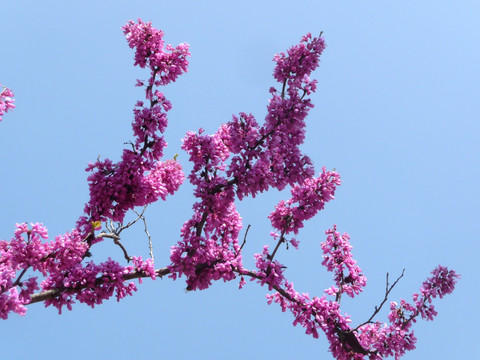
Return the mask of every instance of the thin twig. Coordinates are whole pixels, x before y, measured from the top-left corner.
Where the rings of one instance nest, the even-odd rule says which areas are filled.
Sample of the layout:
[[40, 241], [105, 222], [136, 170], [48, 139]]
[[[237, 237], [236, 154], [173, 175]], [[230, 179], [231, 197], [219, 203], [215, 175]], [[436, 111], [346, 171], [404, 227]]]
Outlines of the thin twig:
[[283, 242], [285, 242], [284, 235], [282, 231], [282, 235], [280, 237], [279, 241], [278, 241], [274, 250], [271, 255], [268, 256], [269, 260], [272, 261], [273, 261], [274, 256], [275, 256], [278, 249]]
[[282, 243], [286, 242], [285, 238], [284, 237], [286, 230], [286, 228], [288, 228], [290, 224], [291, 218], [289, 219], [287, 219], [287, 223], [282, 231], [282, 232], [274, 250], [271, 255], [268, 256], [269, 260], [272, 261], [278, 249]]
[[143, 216], [144, 212], [145, 212], [148, 205], [145, 205], [141, 213], [139, 214], [137, 211], [133, 210], [134, 213], [137, 214], [138, 217], [134, 220], [130, 222], [126, 225], [122, 225], [118, 231], [116, 232], [119, 234], [124, 230], [135, 224], [139, 220], [144, 217]]
[[96, 238], [110, 238], [115, 240], [115, 239], [119, 240], [120, 238], [117, 234], [113, 233], [114, 232], [108, 233], [103, 232], [97, 235], [96, 234]]
[[19, 276], [16, 280], [12, 285], [11, 288], [12, 288], [21, 284], [21, 279], [26, 272], [30, 267], [29, 265], [28, 267], [24, 268], [20, 275]]
[[389, 275], [387, 272], [386, 279], [386, 289], [385, 296], [379, 307], [375, 306], [375, 309], [373, 313], [369, 319], [363, 323], [359, 325], [354, 329], [351, 331], [355, 331], [358, 329], [362, 326], [372, 322], [373, 318], [377, 315], [387, 300], [388, 296], [391, 291], [396, 285], [400, 279], [404, 276], [405, 269], [403, 269], [401, 274], [391, 286], [389, 286], [389, 281], [388, 279]]
[[100, 238], [109, 238], [113, 239], [114, 243], [119, 246], [122, 250], [124, 254], [124, 256], [127, 261], [131, 261], [132, 259], [132, 257], [128, 255], [128, 253], [126, 249], [120, 241], [122, 239], [118, 235], [117, 233], [113, 232], [108, 233], [102, 232], [95, 237]]
[[126, 249], [120, 241], [120, 240], [119, 236], [118, 238], [114, 238], [114, 243], [119, 246], [122, 250], [124, 254], [124, 257], [129, 263], [132, 259], [132, 257], [128, 255], [128, 253]]
[[201, 236], [202, 231], [208, 216], [208, 212], [206, 211], [202, 214], [202, 218], [200, 222], [196, 224], [196, 236]]
[[336, 301], [340, 306], [341, 300], [343, 289], [344, 280], [343, 275], [343, 271], [341, 275], [341, 280], [340, 287], [336, 295], [335, 301]]
[[[405, 320], [404, 316], [402, 315], [403, 320], [404, 318], [404, 322], [402, 326], [402, 329], [406, 327], [409, 322], [413, 320], [416, 316], [418, 316], [420, 312], [419, 308], [417, 308], [413, 314], [407, 319]], [[426, 296], [423, 300], [422, 306], [420, 307], [424, 307], [427, 303], [428, 299]]]
[[141, 214], [138, 214], [138, 212], [134, 210], [133, 210], [142, 220], [144, 224], [144, 230], [149, 240], [149, 245], [150, 257], [153, 261], [154, 260], [153, 247], [151, 236], [149, 233], [147, 225], [146, 219], [143, 215], [144, 212], [146, 208], [146, 206], [145, 206]]
[[245, 244], [246, 244], [246, 240], [248, 232], [251, 226], [250, 223], [247, 227], [244, 237], [243, 243], [242, 244], [237, 254], [236, 255], [237, 257], [238, 255], [242, 250]]
[[282, 100], [284, 99], [285, 95], [285, 91], [287, 80], [285, 79], [283, 83], [281, 95]]

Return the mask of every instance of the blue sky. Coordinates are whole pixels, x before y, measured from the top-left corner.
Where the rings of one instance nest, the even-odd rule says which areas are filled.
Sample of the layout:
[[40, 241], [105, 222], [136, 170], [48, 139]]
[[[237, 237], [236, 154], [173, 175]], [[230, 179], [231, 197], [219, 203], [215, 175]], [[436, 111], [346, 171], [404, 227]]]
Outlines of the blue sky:
[[[180, 140], [187, 131], [203, 127], [210, 133], [240, 111], [252, 112], [258, 120], [264, 119], [269, 87], [274, 85], [272, 56], [296, 43], [304, 33], [324, 31], [327, 47], [315, 75], [320, 84], [312, 99], [316, 106], [309, 115], [305, 150], [317, 167], [336, 168], [343, 178], [335, 199], [301, 231], [299, 251], [281, 251], [277, 258], [288, 266], [287, 275], [299, 291], [319, 295], [331, 285], [330, 276], [322, 268], [320, 243], [325, 240], [323, 232], [335, 223], [341, 231], [351, 234], [354, 255], [368, 278], [367, 289], [358, 299], [341, 304], [356, 324], [365, 321], [384, 296], [385, 273], [396, 276], [405, 268], [405, 276], [391, 294], [390, 300], [409, 299], [437, 264], [448, 266], [463, 274], [455, 292], [437, 303], [437, 320], [416, 324], [417, 348], [403, 359], [431, 359], [472, 358], [477, 330], [480, 276], [477, 268], [479, 252], [479, 122], [480, 4], [476, 1], [394, 1], [305, 1], [298, 3], [279, 0], [231, 2], [143, 1], [59, 2], [2, 1], [0, 15], [2, 35], [0, 82], [15, 91], [17, 108], [0, 123], [0, 158], [3, 165], [0, 194], [3, 211], [0, 220], [0, 239], [10, 239], [16, 222], [43, 222], [54, 236], [72, 229], [88, 196], [84, 167], [100, 155], [117, 161], [125, 142], [131, 138], [132, 107], [143, 94], [134, 86], [136, 78], [147, 78], [146, 72], [133, 68], [133, 54], [119, 29], [127, 20], [141, 18], [164, 30], [167, 43], [189, 42], [192, 55], [189, 72], [163, 91], [175, 106], [169, 114], [167, 159], [179, 152], [179, 160], [189, 170]], [[186, 293], [184, 281], [145, 281], [134, 296], [118, 303], [112, 299], [94, 310], [79, 303], [59, 317], [55, 309], [36, 304], [29, 307], [25, 318], [14, 315], [0, 325], [2, 357], [64, 359], [145, 357], [179, 359], [259, 359], [265, 356], [330, 359], [325, 339], [315, 340], [291, 325], [291, 315], [265, 303], [266, 290], [251, 282], [239, 292], [238, 282], [218, 283], [207, 291]], [[147, 215], [158, 267], [168, 264], [169, 248], [178, 240], [181, 224], [191, 216], [191, 187], [186, 182], [175, 197], [149, 208]], [[270, 241], [268, 215], [278, 201], [289, 194], [273, 192], [242, 202], [239, 207], [245, 225], [252, 224], [245, 249], [246, 264], [252, 265], [251, 256]], [[127, 234], [124, 243], [132, 253], [148, 256], [148, 245], [141, 226]], [[106, 241], [94, 251], [95, 260], [123, 257], [119, 249]]]

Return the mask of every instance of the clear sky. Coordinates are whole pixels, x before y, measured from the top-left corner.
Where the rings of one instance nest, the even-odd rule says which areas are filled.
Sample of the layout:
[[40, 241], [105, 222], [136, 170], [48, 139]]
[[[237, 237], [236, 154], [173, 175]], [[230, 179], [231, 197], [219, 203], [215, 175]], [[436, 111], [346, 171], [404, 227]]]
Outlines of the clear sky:
[[[323, 31], [328, 45], [315, 76], [320, 82], [308, 120], [307, 139], [303, 149], [314, 161], [317, 169], [336, 168], [343, 180], [334, 200], [301, 231], [299, 251], [283, 249], [277, 258], [288, 266], [286, 274], [299, 291], [319, 295], [331, 285], [330, 276], [320, 265], [323, 232], [336, 222], [340, 231], [351, 234], [354, 255], [369, 280], [366, 291], [354, 301], [346, 301], [341, 305], [357, 324], [366, 320], [384, 296], [386, 272], [395, 277], [405, 268], [405, 276], [392, 293], [390, 300], [409, 299], [432, 269], [441, 263], [463, 274], [455, 293], [436, 303], [439, 314], [435, 321], [416, 323], [417, 349], [403, 359], [473, 359], [478, 353], [476, 342], [479, 296], [479, 162], [480, 4], [476, 1], [202, 1], [37, 1], [0, 1], [1, 48], [0, 53], [0, 82], [15, 91], [17, 108], [0, 122], [0, 158], [2, 164], [0, 238], [10, 239], [16, 222], [44, 222], [52, 237], [73, 228], [87, 198], [85, 165], [100, 156], [118, 160], [125, 142], [131, 139], [132, 108], [142, 92], [134, 86], [136, 78], [147, 78], [146, 72], [133, 68], [133, 52], [128, 47], [120, 29], [128, 20], [141, 18], [164, 30], [167, 43], [189, 42], [192, 55], [189, 72], [163, 91], [175, 106], [169, 114], [167, 159], [179, 152], [179, 159], [188, 171], [187, 155], [180, 150], [180, 140], [187, 131], [203, 127], [210, 133], [240, 111], [253, 113], [260, 122], [265, 115], [269, 87], [274, 85], [272, 56], [298, 42], [303, 34]], [[59, 317], [55, 309], [32, 304], [25, 317], [14, 315], [0, 324], [1, 359], [47, 358], [52, 359], [116, 358], [195, 359], [329, 358], [326, 339], [315, 340], [291, 324], [293, 316], [265, 303], [266, 290], [251, 282], [239, 292], [237, 281], [215, 284], [207, 291], [186, 293], [184, 281], [146, 280], [135, 295], [118, 303], [113, 299], [94, 309], [79, 303]], [[191, 187], [186, 182], [177, 195], [148, 209], [147, 216], [158, 268], [168, 264], [169, 248], [178, 240], [181, 224], [191, 216]], [[251, 257], [270, 241], [268, 215], [278, 201], [289, 194], [273, 192], [245, 201], [239, 207], [245, 225], [252, 224], [245, 248], [246, 265], [252, 265]], [[126, 235], [124, 243], [132, 253], [148, 256], [148, 244], [141, 225]], [[120, 249], [107, 241], [94, 251], [95, 260], [123, 258]]]

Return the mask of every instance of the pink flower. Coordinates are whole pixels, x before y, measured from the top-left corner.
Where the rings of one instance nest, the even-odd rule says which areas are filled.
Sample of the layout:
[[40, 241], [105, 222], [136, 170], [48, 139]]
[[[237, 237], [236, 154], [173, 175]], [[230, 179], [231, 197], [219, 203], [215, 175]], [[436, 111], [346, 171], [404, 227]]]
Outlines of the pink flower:
[[[2, 116], [7, 112], [10, 110], [15, 108], [14, 99], [14, 93], [9, 89], [5, 87], [0, 92], [0, 121], [2, 120]], [[1, 83], [0, 86], [1, 88]]]

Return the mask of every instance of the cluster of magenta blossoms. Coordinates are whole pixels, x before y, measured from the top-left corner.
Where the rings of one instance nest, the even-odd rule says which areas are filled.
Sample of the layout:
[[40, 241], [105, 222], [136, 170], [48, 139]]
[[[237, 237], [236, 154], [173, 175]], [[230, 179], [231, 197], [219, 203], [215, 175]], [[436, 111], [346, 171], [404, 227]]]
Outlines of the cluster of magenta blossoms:
[[[182, 227], [182, 240], [172, 248], [170, 269], [174, 278], [185, 274], [189, 290], [208, 288], [213, 280], [230, 280], [243, 270], [238, 235], [242, 225], [240, 216], [236, 210], [235, 201], [249, 195], [253, 196], [270, 188], [283, 189], [288, 185], [305, 184], [308, 188], [310, 180], [317, 183], [323, 180], [311, 180], [314, 172], [310, 158], [302, 153], [299, 147], [305, 140], [305, 118], [313, 105], [307, 96], [316, 90], [316, 81], [308, 77], [318, 66], [320, 56], [325, 47], [324, 38], [307, 36], [303, 37], [300, 44], [290, 50], [288, 55], [282, 54], [275, 56], [276, 66], [274, 72], [275, 79], [281, 83], [281, 91], [270, 88], [271, 94], [264, 123], [261, 127], [251, 114], [242, 113], [223, 125], [212, 135], [206, 135], [201, 128], [197, 133], [189, 132], [184, 139], [182, 147], [190, 156], [193, 168], [188, 178], [195, 187], [194, 194], [198, 199], [194, 206], [194, 215]], [[320, 210], [324, 205], [307, 203], [308, 210], [297, 210], [299, 224], [314, 212]], [[334, 190], [328, 189], [325, 201], [330, 200], [330, 193]], [[324, 174], [319, 177], [330, 177]]]
[[7, 112], [12, 109], [15, 108], [14, 99], [14, 93], [9, 89], [5, 87], [2, 90], [2, 86], [0, 82], [0, 121], [2, 120], [2, 116]]
[[[165, 200], [168, 194], [174, 194], [185, 180], [181, 165], [175, 160], [161, 161], [166, 143], [162, 135], [167, 127], [167, 113], [173, 106], [157, 88], [172, 82], [188, 69], [188, 44], [181, 44], [176, 47], [164, 44], [162, 32], [139, 20], [137, 23], [129, 22], [123, 27], [129, 46], [135, 49], [135, 65], [151, 70], [147, 81], [137, 80], [137, 86], [145, 87], [145, 101], [138, 101], [133, 111], [134, 115], [132, 126], [134, 137], [130, 147], [124, 150], [120, 161], [116, 162], [107, 159], [87, 165], [90, 198], [84, 209], [84, 215], [80, 217], [74, 230], [58, 236], [51, 242], [46, 241], [48, 237], [46, 228], [40, 224], [17, 224], [14, 238], [9, 241], [0, 241], [0, 317], [6, 319], [11, 311], [23, 315], [26, 310], [25, 305], [34, 301], [44, 301], [46, 306], [53, 305], [61, 312], [63, 306], [70, 308], [75, 301], [94, 306], [115, 295], [118, 300], [136, 291], [136, 285], [127, 279], [146, 277], [156, 277], [152, 259], [144, 260], [140, 257], [129, 257], [133, 264], [125, 266], [114, 260], [110, 259], [98, 264], [88, 260], [93, 245], [103, 240], [105, 232], [99, 233], [103, 222], [112, 221], [122, 224], [125, 214], [136, 207], [148, 205], [160, 199]], [[14, 107], [11, 90], [3, 89], [0, 99], [0, 115]], [[37, 276], [24, 277], [31, 272], [36, 272], [44, 279], [40, 282]], [[40, 290], [40, 296], [34, 297], [35, 290]]]
[[[331, 354], [339, 360], [399, 358], [407, 351], [414, 349], [416, 340], [411, 328], [418, 318], [432, 320], [437, 314], [431, 301], [452, 292], [459, 276], [452, 270], [438, 266], [410, 302], [391, 303], [388, 322], [383, 323], [375, 319], [399, 278], [391, 285], [387, 282], [386, 298], [369, 318], [355, 326], [350, 316], [341, 312], [342, 294], [355, 298], [366, 285], [366, 277], [354, 259], [348, 234], [340, 234], [335, 225], [326, 232], [326, 240], [321, 244], [324, 267], [333, 274], [333, 282], [320, 297], [298, 292], [286, 277], [286, 267], [278, 258], [279, 249], [299, 246], [298, 235], [305, 222], [325, 208], [325, 204], [334, 199], [336, 189], [341, 183], [339, 173], [324, 168], [316, 175], [311, 159], [299, 149], [305, 138], [305, 119], [313, 105], [309, 96], [315, 92], [317, 81], [310, 78], [319, 63], [325, 44], [323, 37], [308, 34], [286, 52], [275, 55], [274, 79], [278, 82], [277, 88], [271, 87], [265, 120], [261, 124], [250, 114], [241, 112], [211, 135], [202, 130], [187, 133], [183, 140], [182, 149], [188, 153], [192, 168], [188, 178], [194, 187], [193, 215], [182, 225], [179, 241], [171, 248], [170, 265], [155, 269], [153, 260], [128, 255], [128, 251], [120, 242], [120, 233], [132, 224], [122, 225], [126, 214], [138, 207], [143, 207], [176, 192], [184, 180], [183, 167], [175, 160], [161, 160], [166, 143], [163, 136], [167, 126], [167, 113], [173, 106], [157, 88], [173, 82], [188, 69], [188, 44], [181, 44], [176, 47], [164, 44], [163, 32], [140, 20], [129, 22], [122, 28], [130, 47], [135, 49], [135, 65], [149, 69], [149, 80], [137, 80], [137, 86], [145, 88], [145, 99], [136, 103], [133, 112], [132, 128], [134, 137], [117, 162], [99, 159], [87, 166], [90, 197], [74, 229], [49, 241], [46, 228], [40, 224], [17, 224], [11, 241], [0, 241], [0, 317], [6, 319], [11, 311], [24, 316], [27, 304], [42, 301], [61, 310], [65, 305], [69, 310], [76, 301], [93, 307], [114, 296], [119, 300], [136, 291], [136, 285], [129, 280], [169, 275], [173, 279], [186, 278], [187, 291], [207, 289], [214, 281], [239, 279], [239, 288], [245, 286], [247, 277], [268, 289], [267, 302], [279, 304], [282, 310], [292, 312], [293, 324], [302, 326], [306, 333], [317, 339], [322, 331], [329, 341]], [[282, 190], [290, 186], [291, 199], [280, 201], [269, 216], [272, 226], [271, 237], [275, 245], [264, 245], [261, 252], [254, 255], [255, 270], [245, 268], [242, 261], [242, 251], [247, 239], [246, 232], [241, 246], [239, 239], [242, 228], [242, 219], [236, 208], [236, 201], [271, 189]], [[122, 249], [129, 264], [124, 265], [110, 258], [100, 264], [89, 260], [92, 247], [105, 238], [112, 238]], [[13, 107], [13, 92], [5, 88], [0, 94], [0, 116]]]
[[433, 320], [437, 313], [431, 301], [437, 297], [442, 297], [453, 292], [456, 283], [459, 276], [455, 271], [446, 268], [442, 266], [439, 266], [432, 271], [432, 277], [428, 278], [422, 285], [418, 293], [413, 294], [413, 302], [410, 303], [402, 299], [398, 305], [395, 301], [390, 303], [390, 311], [387, 324], [383, 324], [378, 321], [365, 323], [358, 327], [358, 340], [364, 349], [368, 349], [372, 359], [382, 359], [392, 355], [398, 360], [406, 351], [415, 349], [415, 344], [417, 340], [411, 327], [416, 322], [418, 317], [428, 320]]
[[321, 246], [324, 254], [324, 259], [322, 263], [327, 269], [335, 274], [334, 279], [336, 285], [326, 290], [329, 295], [337, 295], [337, 301], [344, 292], [352, 298], [361, 292], [362, 288], [366, 286], [366, 279], [353, 257], [351, 251], [351, 247], [348, 234], [341, 235], [337, 231], [335, 224], [333, 228], [326, 231], [327, 239]]
[[88, 178], [90, 190], [90, 200], [85, 206], [86, 217], [80, 220], [80, 225], [88, 225], [89, 221], [104, 221], [108, 219], [122, 222], [127, 211], [139, 206], [144, 206], [156, 201], [160, 198], [164, 199], [168, 193], [173, 194], [184, 180], [182, 168], [176, 161], [160, 162], [166, 143], [163, 134], [167, 126], [167, 112], [172, 108], [171, 104], [157, 88], [175, 81], [180, 75], [188, 70], [188, 59], [189, 53], [187, 44], [181, 44], [174, 48], [170, 44], [164, 47], [163, 32], [139, 20], [137, 24], [131, 21], [123, 27], [129, 46], [135, 49], [135, 64], [142, 68], [149, 67], [150, 75], [148, 81], [137, 80], [137, 86], [146, 87], [146, 102], [138, 101], [135, 107], [132, 127], [135, 139], [131, 149], [124, 149], [121, 161], [114, 163], [108, 159], [89, 165], [87, 169], [91, 174]]

